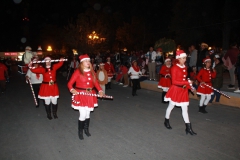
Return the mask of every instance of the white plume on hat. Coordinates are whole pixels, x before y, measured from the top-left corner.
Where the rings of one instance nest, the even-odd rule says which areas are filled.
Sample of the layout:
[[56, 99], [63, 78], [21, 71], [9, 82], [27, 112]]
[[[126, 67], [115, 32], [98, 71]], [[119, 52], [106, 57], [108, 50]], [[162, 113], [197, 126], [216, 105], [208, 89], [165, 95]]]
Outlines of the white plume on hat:
[[25, 50], [31, 50], [33, 49], [29, 46], [26, 46]]
[[42, 51], [41, 45], [40, 47], [39, 45], [37, 50], [39, 51]]

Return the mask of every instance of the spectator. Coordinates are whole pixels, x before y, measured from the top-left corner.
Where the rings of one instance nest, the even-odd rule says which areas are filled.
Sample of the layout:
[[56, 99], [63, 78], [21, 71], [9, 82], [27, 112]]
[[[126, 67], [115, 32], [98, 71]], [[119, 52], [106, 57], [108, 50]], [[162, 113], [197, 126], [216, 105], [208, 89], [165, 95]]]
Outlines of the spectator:
[[196, 66], [197, 62], [197, 59], [198, 55], [197, 50], [196, 50], [194, 45], [191, 45], [190, 48], [190, 52], [191, 50], [190, 54], [190, 58], [189, 67], [193, 68], [191, 67]]
[[[215, 55], [214, 61], [215, 63], [215, 67], [213, 68], [216, 72], [216, 78], [212, 79], [212, 83], [213, 87], [220, 91], [221, 87], [222, 89], [223, 83], [223, 74], [226, 68], [222, 63], [222, 62], [219, 55]], [[214, 90], [214, 92], [212, 96], [211, 94], [211, 98], [209, 102], [210, 103], [212, 103], [216, 95], [216, 99], [215, 102], [218, 103], [219, 103], [220, 99], [220, 95], [221, 97], [220, 93]]]
[[237, 89], [233, 92], [238, 93], [240, 93], [240, 54], [239, 52], [236, 64], [236, 74], [238, 81], [238, 89]]
[[235, 67], [237, 60], [239, 52], [238, 48], [237, 47], [237, 43], [233, 43], [231, 46], [231, 47], [227, 52], [222, 59], [224, 63], [225, 67], [226, 65], [229, 71], [231, 81], [229, 85], [228, 84], [228, 89], [235, 89], [235, 76], [234, 72], [236, 67]]
[[96, 72], [97, 70], [96, 63], [94, 58], [91, 58], [91, 63], [94, 71]]
[[163, 56], [162, 49], [160, 48], [157, 49], [156, 62], [156, 72], [159, 76], [158, 72], [159, 73], [163, 64], [164, 59]]
[[6, 62], [5, 63], [6, 66], [8, 70], [8, 74], [11, 78], [11, 69], [12, 63], [11, 58], [8, 58]]
[[203, 59], [204, 59], [209, 56], [208, 51], [208, 45], [206, 43], [202, 43], [201, 46], [201, 48], [197, 55], [197, 69], [199, 72], [202, 67], [202, 65]]
[[122, 73], [123, 77], [124, 83], [123, 87], [127, 87], [128, 85], [128, 69], [126, 65], [127, 65], [126, 63], [125, 65], [121, 65], [120, 69]]
[[156, 78], [155, 80], [156, 76], [155, 74], [156, 72], [156, 66], [155, 61], [156, 57], [156, 53], [153, 49], [153, 47], [150, 47], [149, 50], [146, 55], [147, 62], [148, 66], [150, 79], [148, 80], [154, 80], [155, 82]]
[[128, 62], [129, 57], [128, 56], [126, 53], [127, 52], [122, 51], [120, 57], [121, 62], [124, 64], [127, 62]]
[[73, 59], [70, 64], [69, 71], [70, 74], [68, 78], [69, 80], [71, 77], [71, 76], [76, 69], [78, 68], [79, 64], [78, 60], [77, 62], [75, 55], [73, 58]]
[[197, 70], [196, 66], [192, 66], [191, 70], [192, 70], [190, 73], [190, 81], [191, 79], [193, 83], [192, 84], [195, 89], [199, 88], [198, 87], [198, 82], [196, 76], [197, 78]]

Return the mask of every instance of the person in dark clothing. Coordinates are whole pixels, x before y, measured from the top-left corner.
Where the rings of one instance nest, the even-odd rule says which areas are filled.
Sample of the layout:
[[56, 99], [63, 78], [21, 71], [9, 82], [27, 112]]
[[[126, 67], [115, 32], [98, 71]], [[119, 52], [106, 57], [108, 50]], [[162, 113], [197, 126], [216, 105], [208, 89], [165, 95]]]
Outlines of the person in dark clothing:
[[202, 67], [203, 63], [202, 65], [203, 59], [204, 59], [209, 56], [208, 49], [208, 45], [205, 43], [201, 43], [201, 48], [199, 52], [198, 51], [197, 60], [197, 70], [199, 71]]
[[[215, 55], [214, 61], [215, 63], [215, 67], [213, 68], [216, 72], [216, 76], [213, 80], [212, 78], [212, 83], [213, 87], [220, 91], [221, 87], [222, 89], [223, 83], [223, 74], [226, 69], [227, 69], [223, 64], [221, 59], [219, 55]], [[216, 96], [215, 103], [219, 103], [221, 94], [218, 92], [214, 90], [214, 94], [210, 96], [212, 97], [211, 98], [209, 102], [209, 104], [210, 102], [211, 104]]]
[[238, 82], [238, 88], [233, 92], [237, 93], [240, 93], [240, 52], [239, 52], [236, 64], [236, 74]]

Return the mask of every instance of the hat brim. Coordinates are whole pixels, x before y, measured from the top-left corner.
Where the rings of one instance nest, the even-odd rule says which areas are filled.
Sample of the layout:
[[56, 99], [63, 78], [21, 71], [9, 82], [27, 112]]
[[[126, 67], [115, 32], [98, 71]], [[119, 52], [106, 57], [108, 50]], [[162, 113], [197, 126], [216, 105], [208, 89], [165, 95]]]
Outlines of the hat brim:
[[84, 58], [79, 61], [81, 62], [85, 60], [90, 60], [90, 58]]
[[183, 57], [187, 57], [186, 53], [181, 53], [181, 54], [176, 56], [176, 59], [183, 58]]

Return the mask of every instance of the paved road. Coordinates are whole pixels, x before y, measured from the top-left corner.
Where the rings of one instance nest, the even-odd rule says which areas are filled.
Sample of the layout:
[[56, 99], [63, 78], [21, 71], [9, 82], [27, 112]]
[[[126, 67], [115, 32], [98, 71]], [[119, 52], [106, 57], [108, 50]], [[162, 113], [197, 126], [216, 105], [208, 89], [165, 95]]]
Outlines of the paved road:
[[0, 119], [1, 123], [0, 130], [0, 159], [3, 160], [76, 160], [142, 160], [161, 160], [159, 159], [176, 160], [196, 159], [205, 160], [240, 160], [240, 140], [239, 136], [240, 130], [240, 109], [221, 105], [216, 105], [208, 107], [209, 114], [200, 114], [197, 112], [198, 100], [190, 100], [189, 112], [194, 131], [199, 135], [195, 136], [185, 135], [185, 126], [181, 114], [181, 109], [177, 108], [172, 111], [170, 122], [173, 128], [172, 130], [167, 130], [163, 125], [164, 115], [168, 104], [160, 104], [161, 93], [140, 89], [137, 97], [131, 97], [131, 88], [124, 88], [117, 85], [113, 85], [113, 89], [107, 91], [107, 94], [115, 96], [113, 101], [99, 101], [99, 106], [91, 115], [90, 131], [93, 136], [87, 137], [82, 141], [78, 139], [77, 132], [77, 122], [79, 113], [70, 108], [71, 98], [66, 86], [66, 82], [60, 74], [58, 77], [58, 82], [60, 90], [59, 109], [59, 119], [55, 120], [47, 120], [42, 101], [39, 108], [35, 109], [34, 102], [30, 90], [23, 77], [17, 74], [8, 85], [8, 89], [6, 93], [0, 95]]

